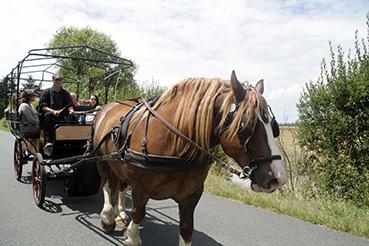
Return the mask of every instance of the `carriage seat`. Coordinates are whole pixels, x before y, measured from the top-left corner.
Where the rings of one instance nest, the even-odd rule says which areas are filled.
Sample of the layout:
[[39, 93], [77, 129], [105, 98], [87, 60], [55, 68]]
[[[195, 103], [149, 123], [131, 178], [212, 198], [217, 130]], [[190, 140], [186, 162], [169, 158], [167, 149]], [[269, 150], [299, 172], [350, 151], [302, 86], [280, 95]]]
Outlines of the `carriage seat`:
[[57, 124], [55, 127], [55, 141], [76, 140], [88, 140], [90, 137], [91, 128], [92, 124]]
[[92, 105], [81, 105], [79, 106], [74, 107], [74, 111], [89, 111], [94, 109], [96, 107]]
[[74, 109], [76, 113], [76, 115], [74, 116], [80, 124], [83, 124], [87, 122], [92, 122], [94, 117], [90, 115], [93, 114], [95, 109], [95, 106], [91, 105], [80, 105], [82, 106], [78, 106], [74, 107]]

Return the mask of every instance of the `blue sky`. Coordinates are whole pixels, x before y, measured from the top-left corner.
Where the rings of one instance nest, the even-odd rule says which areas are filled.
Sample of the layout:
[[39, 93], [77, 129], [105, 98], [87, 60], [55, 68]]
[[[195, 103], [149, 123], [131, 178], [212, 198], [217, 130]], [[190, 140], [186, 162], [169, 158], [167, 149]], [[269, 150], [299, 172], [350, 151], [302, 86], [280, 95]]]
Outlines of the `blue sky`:
[[60, 27], [65, 26], [90, 27], [107, 34], [117, 43], [123, 55], [135, 61], [138, 65], [138, 70], [135, 78], [140, 82], [155, 80], [163, 85], [169, 86], [183, 79], [190, 77], [229, 78], [232, 70], [235, 70], [240, 80], [254, 83], [263, 77], [265, 84], [265, 96], [280, 122], [291, 122], [297, 119], [296, 104], [305, 83], [311, 80], [316, 81], [319, 75], [322, 57], [329, 57], [328, 41], [332, 41], [334, 47], [341, 45], [346, 52], [353, 46], [355, 30], [359, 30], [360, 37], [367, 37], [366, 15], [369, 10], [369, 1], [352, 0], [348, 1], [320, 0], [304, 1], [291, 0], [281, 1], [261, 0], [257, 1], [231, 0], [165, 1], [107, 0], [103, 1], [63, 0], [56, 1], [36, 0], [27, 1], [13, 0], [0, 2], [2, 12], [0, 16], [1, 37], [0, 60], [0, 76], [5, 76], [26, 53], [29, 49], [43, 47]]

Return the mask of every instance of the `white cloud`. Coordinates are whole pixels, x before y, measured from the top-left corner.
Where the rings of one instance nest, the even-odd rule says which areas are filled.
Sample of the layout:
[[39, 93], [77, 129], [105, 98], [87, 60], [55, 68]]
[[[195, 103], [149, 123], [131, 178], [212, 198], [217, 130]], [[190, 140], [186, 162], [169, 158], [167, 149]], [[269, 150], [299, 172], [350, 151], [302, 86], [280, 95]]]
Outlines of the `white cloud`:
[[369, 2], [364, 0], [344, 1], [327, 0], [322, 2], [318, 0], [302, 1], [289, 0], [283, 1], [203, 0], [194, 2], [186, 1], [132, 1], [108, 0], [104, 1], [68, 0], [55, 1], [37, 0], [29, 1], [14, 0], [1, 2], [0, 28], [2, 32], [0, 60], [0, 76], [6, 75], [26, 53], [29, 49], [43, 47], [60, 27], [65, 26], [91, 27], [108, 35], [117, 42], [123, 55], [134, 60], [139, 65], [136, 80], [149, 81], [153, 78], [163, 84], [168, 85], [175, 83], [187, 77], [199, 76], [228, 78], [233, 68], [240, 79], [255, 82], [262, 78], [265, 78], [266, 96], [280, 121], [284, 121], [287, 113], [289, 122], [297, 119], [295, 106], [304, 83], [318, 78], [321, 58], [329, 56], [328, 40], [332, 41], [334, 45], [341, 44], [345, 51], [353, 46], [354, 32], [358, 29], [362, 37], [366, 35], [365, 16], [369, 8]]

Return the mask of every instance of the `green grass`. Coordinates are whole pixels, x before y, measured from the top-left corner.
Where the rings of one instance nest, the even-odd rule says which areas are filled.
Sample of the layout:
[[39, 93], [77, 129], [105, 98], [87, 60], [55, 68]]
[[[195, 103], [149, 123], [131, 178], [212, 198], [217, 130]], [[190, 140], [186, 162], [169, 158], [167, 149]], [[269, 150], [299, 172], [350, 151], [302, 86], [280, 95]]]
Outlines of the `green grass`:
[[3, 119], [0, 119], [0, 130], [7, 131], [9, 132], [9, 129], [8, 124], [5, 118], [1, 118]]
[[218, 176], [210, 172], [205, 184], [205, 191], [215, 195], [239, 201], [242, 203], [270, 210], [295, 217], [315, 224], [319, 224], [334, 229], [350, 233], [357, 236], [369, 238], [369, 208], [359, 208], [347, 202], [333, 201], [325, 198], [315, 199], [309, 199], [302, 196], [295, 192], [276, 192], [271, 194], [259, 193], [247, 190], [235, 184], [232, 184], [223, 177]]

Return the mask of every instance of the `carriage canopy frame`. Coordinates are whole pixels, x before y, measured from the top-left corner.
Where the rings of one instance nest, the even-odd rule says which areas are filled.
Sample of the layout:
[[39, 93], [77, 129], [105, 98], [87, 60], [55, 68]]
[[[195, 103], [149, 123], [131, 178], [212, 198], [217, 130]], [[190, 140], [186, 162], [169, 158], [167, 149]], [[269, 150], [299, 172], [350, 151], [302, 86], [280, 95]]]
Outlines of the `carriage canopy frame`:
[[[29, 77], [26, 75], [32, 76], [32, 81], [39, 82], [41, 87], [43, 82], [51, 82], [51, 75], [57, 73], [61, 67], [65, 71], [71, 71], [89, 81], [89, 86], [90, 86], [93, 81], [105, 81], [105, 103], [107, 103], [109, 88], [112, 82], [111, 79], [118, 73], [117, 80], [122, 78], [123, 71], [134, 66], [133, 62], [127, 59], [109, 53], [103, 50], [87, 46], [63, 46], [61, 47], [49, 48], [31, 49], [25, 57], [19, 61], [15, 67], [11, 71], [4, 79], [5, 89], [6, 94], [4, 99], [8, 100], [10, 95], [16, 94], [19, 99], [21, 84], [22, 81], [28, 81]], [[96, 75], [90, 75], [83, 71], [77, 70], [79, 68], [67, 67], [62, 64], [65, 60], [74, 61], [81, 61], [90, 67], [99, 68], [101, 72]], [[77, 97], [79, 92], [79, 87], [80, 81], [65, 75], [66, 83], [73, 83], [77, 84]], [[95, 57], [104, 57], [103, 59]], [[91, 91], [89, 87], [89, 93], [91, 94]]]

